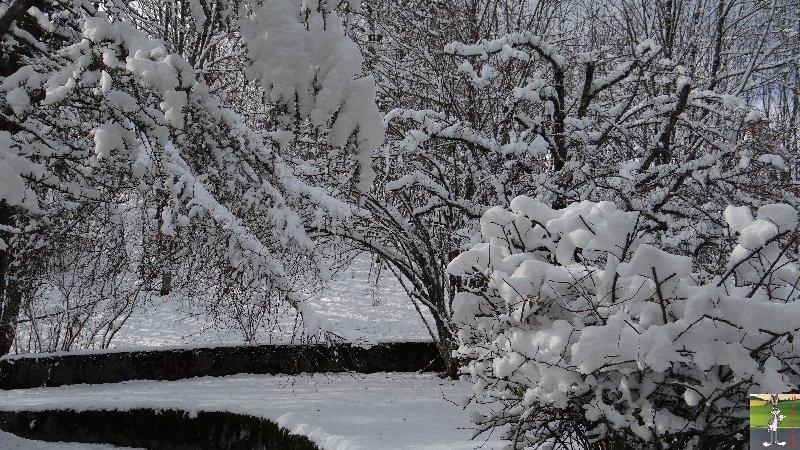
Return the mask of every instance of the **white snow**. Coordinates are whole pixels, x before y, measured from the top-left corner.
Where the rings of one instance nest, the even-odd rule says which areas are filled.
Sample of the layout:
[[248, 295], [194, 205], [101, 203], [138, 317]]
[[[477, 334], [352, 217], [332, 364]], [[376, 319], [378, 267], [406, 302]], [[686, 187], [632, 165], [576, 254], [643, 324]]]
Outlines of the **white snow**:
[[355, 261], [324, 288], [322, 292], [308, 300], [310, 307], [317, 313], [317, 317], [325, 320], [329, 329], [353, 342], [365, 342], [369, 343], [388, 342], [431, 341], [430, 336], [419, 315], [397, 279], [384, 266], [375, 285], [375, 267], [370, 274], [370, 262], [366, 257], [359, 257]]
[[757, 215], [758, 219], [768, 220], [774, 223], [781, 231], [792, 230], [797, 226], [798, 220], [798, 213], [796, 209], [787, 204], [769, 204], [759, 207]]
[[7, 93], [6, 99], [8, 103], [11, 107], [15, 115], [21, 116], [30, 105], [30, 98], [25, 89], [20, 87], [12, 90]]
[[325, 450], [364, 449], [425, 449], [456, 450], [480, 448], [489, 449], [501, 448], [504, 443], [498, 440], [470, 439], [472, 434], [469, 413], [456, 406], [457, 400], [470, 393], [472, 385], [465, 381], [443, 380], [432, 374], [380, 373], [371, 375], [348, 374], [326, 374], [291, 376], [240, 375], [220, 378], [208, 377], [169, 382], [149, 381], [134, 381], [115, 384], [87, 385], [7, 391], [0, 399], [0, 411], [57, 409], [92, 410], [125, 410], [137, 408], [178, 409], [190, 412], [205, 411], [226, 411], [263, 417], [274, 421], [291, 432], [306, 435]]
[[660, 282], [675, 273], [677, 279], [682, 279], [687, 277], [691, 274], [692, 268], [692, 258], [668, 253], [651, 245], [646, 244], [642, 244], [632, 256], [630, 262], [618, 264], [618, 272], [621, 276], [626, 277], [637, 275], [650, 278], [655, 278], [654, 281]]
[[779, 155], [769, 154], [764, 154], [759, 156], [758, 161], [765, 164], [770, 164], [781, 170], [786, 170], [787, 167], [784, 158]]
[[124, 141], [125, 130], [118, 124], [114, 123], [107, 123], [95, 128], [93, 137], [95, 145], [95, 153], [98, 158], [107, 158], [111, 156], [112, 152], [120, 149], [124, 149], [125, 142]]
[[[26, 188], [24, 181], [4, 159], [2, 153], [0, 153], [0, 181], [0, 197], [11, 205], [17, 205], [22, 204], [25, 198]], [[0, 148], [0, 152], [3, 152], [2, 148]]]
[[751, 213], [749, 207], [745, 206], [736, 207], [729, 205], [724, 209], [724, 216], [730, 227], [733, 231], [738, 232], [742, 231], [746, 227], [754, 221]]
[[39, 26], [44, 30], [50, 32], [54, 32], [54, 27], [48, 16], [40, 10], [34, 6], [32, 6], [26, 10], [29, 14], [36, 19]]
[[297, 118], [308, 119], [319, 132], [328, 132], [331, 145], [344, 148], [351, 136], [355, 136], [356, 158], [359, 168], [358, 187], [365, 194], [375, 178], [371, 163], [372, 154], [384, 140], [384, 128], [376, 102], [377, 89], [372, 76], [359, 77], [363, 59], [357, 46], [345, 33], [344, 25], [336, 14], [322, 14], [315, 8], [305, 9], [304, 5], [292, 0], [269, 0], [259, 4], [241, 24], [242, 36], [252, 63], [249, 69], [253, 78], [258, 79], [269, 101], [285, 105]]
[[773, 223], [763, 219], [757, 219], [743, 229], [741, 229], [739, 242], [743, 247], [752, 250], [756, 250], [767, 243], [771, 239], [775, 237], [778, 233], [778, 227]]
[[159, 105], [164, 112], [166, 121], [170, 124], [179, 129], [183, 128], [184, 125], [183, 110], [187, 103], [187, 95], [185, 91], [168, 90], [164, 92], [164, 100]]
[[0, 431], [0, 448], [7, 450], [14, 449], [37, 450], [105, 450], [126, 448], [130, 447], [120, 447], [103, 444], [71, 443], [67, 442], [48, 442], [25, 439], [10, 433]]
[[[370, 273], [370, 260], [366, 257], [358, 257], [320, 292], [306, 300], [308, 309], [315, 313], [315, 319], [323, 321], [325, 328], [355, 343], [406, 342], [430, 341], [430, 336], [418, 314], [397, 280], [384, 266], [376, 286], [374, 269]], [[122, 349], [130, 349], [139, 347], [234, 345], [244, 343], [241, 335], [234, 329], [221, 329], [213, 326], [212, 318], [206, 315], [200, 305], [168, 298], [155, 297], [146, 309], [136, 311], [115, 337], [111, 346]], [[288, 310], [284, 317], [277, 319], [277, 323], [271, 334], [268, 329], [262, 329], [258, 341], [262, 343], [272, 342], [287, 343], [291, 340], [295, 317]]]
[[14, 206], [21, 205], [31, 210], [38, 209], [35, 198], [20, 175], [19, 164], [19, 159], [12, 148], [11, 133], [4, 131], [0, 131], [0, 198], [2, 198], [10, 205]]

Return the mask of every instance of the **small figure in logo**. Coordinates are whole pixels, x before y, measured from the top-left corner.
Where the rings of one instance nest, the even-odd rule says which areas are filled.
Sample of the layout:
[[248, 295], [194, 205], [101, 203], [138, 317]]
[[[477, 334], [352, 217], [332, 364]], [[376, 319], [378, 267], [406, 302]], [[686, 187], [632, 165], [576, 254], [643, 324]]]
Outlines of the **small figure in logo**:
[[771, 442], [765, 442], [762, 444], [766, 447], [776, 444], [780, 446], [785, 446], [787, 442], [777, 442], [777, 437], [778, 425], [785, 419], [785, 415], [780, 415], [780, 411], [778, 407], [779, 399], [779, 395], [772, 395], [771, 393], [770, 398], [772, 405], [771, 413], [773, 417], [768, 421], [768, 429], [770, 433]]

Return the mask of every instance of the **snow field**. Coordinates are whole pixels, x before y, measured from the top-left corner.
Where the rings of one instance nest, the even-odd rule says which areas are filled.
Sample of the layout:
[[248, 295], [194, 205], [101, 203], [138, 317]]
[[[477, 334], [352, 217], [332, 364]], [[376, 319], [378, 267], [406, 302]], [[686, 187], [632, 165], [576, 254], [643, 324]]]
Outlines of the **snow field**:
[[[326, 450], [381, 450], [402, 449], [439, 450], [502, 449], [503, 441], [480, 439], [473, 441], [469, 413], [455, 404], [472, 390], [469, 382], [441, 379], [434, 374], [379, 373], [375, 374], [325, 374], [290, 376], [241, 375], [217, 378], [207, 377], [169, 382], [151, 381], [137, 381], [99, 385], [86, 385], [7, 391], [0, 401], [0, 411], [61, 409], [88, 410], [126, 410], [140, 408], [185, 410], [190, 413], [200, 411], [226, 411], [268, 418], [293, 433], [305, 435]], [[22, 448], [51, 448], [47, 447], [17, 447]]]
[[[307, 299], [307, 308], [315, 313], [315, 318], [327, 329], [355, 343], [368, 343], [419, 341], [430, 341], [430, 337], [416, 310], [398, 282], [385, 267], [375, 284], [375, 272], [370, 273], [370, 262], [367, 256], [359, 256], [319, 293]], [[112, 343], [112, 347], [128, 350], [143, 347], [198, 345], [241, 344], [244, 339], [235, 328], [215, 327], [211, 318], [204, 314], [202, 306], [175, 299], [155, 297], [147, 309], [136, 312], [121, 329]], [[287, 343], [291, 342], [295, 316], [288, 307], [283, 315], [274, 321], [276, 326], [271, 329], [261, 327], [257, 343]]]

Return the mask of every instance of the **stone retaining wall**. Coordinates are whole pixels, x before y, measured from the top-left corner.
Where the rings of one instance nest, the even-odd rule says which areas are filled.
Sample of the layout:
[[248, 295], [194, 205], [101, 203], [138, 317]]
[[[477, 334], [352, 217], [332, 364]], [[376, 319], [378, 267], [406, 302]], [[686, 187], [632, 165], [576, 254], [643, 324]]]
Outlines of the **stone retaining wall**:
[[320, 450], [315, 444], [304, 436], [291, 434], [271, 421], [256, 417], [225, 412], [199, 412], [193, 415], [183, 411], [137, 409], [129, 411], [84, 411], [80, 412], [65, 410], [0, 412], [0, 429], [28, 439], [48, 441], [66, 441], [88, 443], [102, 443], [122, 446], [163, 450], [226, 449], [301, 450]]
[[241, 373], [266, 374], [288, 374], [349, 371], [362, 373], [389, 372], [442, 371], [443, 365], [435, 345], [431, 343], [387, 343], [364, 348], [348, 344], [326, 345], [273, 345], [157, 350], [81, 354], [28, 356], [0, 360], [0, 390], [81, 384], [111, 383], [137, 379], [160, 380], [173, 380], [203, 376], [223, 376]]

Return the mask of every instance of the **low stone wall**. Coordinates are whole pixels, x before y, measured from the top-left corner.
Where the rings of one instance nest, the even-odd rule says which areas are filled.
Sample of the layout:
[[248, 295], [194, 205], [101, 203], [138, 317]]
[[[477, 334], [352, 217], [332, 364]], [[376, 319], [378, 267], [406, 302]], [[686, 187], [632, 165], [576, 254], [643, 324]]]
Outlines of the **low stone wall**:
[[173, 380], [203, 376], [224, 376], [242, 373], [265, 374], [288, 374], [349, 371], [363, 373], [388, 372], [443, 371], [443, 364], [434, 343], [387, 343], [364, 348], [348, 344], [328, 345], [273, 345], [157, 350], [81, 354], [28, 356], [0, 360], [0, 386], [2, 390], [76, 384], [110, 383], [137, 379], [160, 380]]
[[30, 411], [0, 412], [0, 429], [28, 439], [48, 441], [66, 441], [88, 443], [103, 443], [121, 446], [169, 450], [210, 449], [318, 450], [317, 446], [305, 436], [291, 434], [271, 421], [251, 416], [222, 412], [200, 412], [192, 416], [185, 411], [136, 409], [129, 411], [86, 411], [80, 412], [64, 410], [34, 412]]

